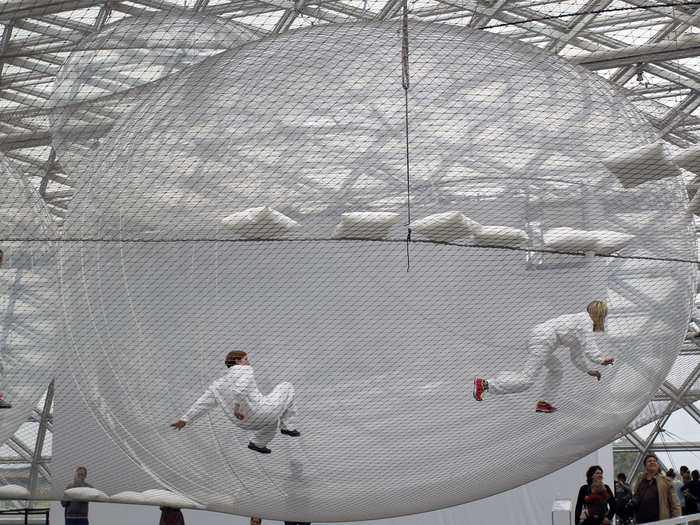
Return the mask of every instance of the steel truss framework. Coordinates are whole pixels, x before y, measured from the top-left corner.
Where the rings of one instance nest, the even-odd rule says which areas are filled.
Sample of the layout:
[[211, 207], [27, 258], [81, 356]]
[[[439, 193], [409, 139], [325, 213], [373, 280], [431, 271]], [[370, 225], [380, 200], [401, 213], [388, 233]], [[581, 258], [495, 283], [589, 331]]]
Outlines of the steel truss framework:
[[[683, 149], [699, 142], [700, 134], [700, 2], [688, 0], [408, 0], [412, 19], [442, 22], [497, 32], [538, 46], [597, 72], [629, 96], [665, 141]], [[252, 30], [261, 37], [312, 24], [399, 19], [402, 0], [5, 0], [0, 5], [0, 152], [4, 153], [38, 190], [60, 226], [73, 194], [70, 177], [64, 172], [51, 145], [47, 104], [55, 77], [67, 55], [82, 38], [121, 18], [165, 11], [200, 12], [220, 17]], [[616, 451], [638, 450], [637, 466], [648, 450], [700, 450], [700, 443], [667, 443], [662, 446], [656, 442], [673, 412], [681, 409], [700, 424], [700, 410], [693, 404], [700, 399], [700, 363], [679, 383], [665, 382], [648, 407], [627, 429], [628, 445], [619, 445]], [[30, 438], [20, 432], [0, 449], [0, 478], [24, 477], [31, 488], [50, 479], [49, 456], [45, 454], [44, 444], [52, 429], [53, 384], [28, 422], [36, 428]], [[684, 344], [680, 356], [700, 356], [700, 345], [690, 341]], [[654, 429], [645, 440], [636, 433], [639, 428], [654, 421]], [[691, 192], [700, 184], [700, 178], [689, 182]]]

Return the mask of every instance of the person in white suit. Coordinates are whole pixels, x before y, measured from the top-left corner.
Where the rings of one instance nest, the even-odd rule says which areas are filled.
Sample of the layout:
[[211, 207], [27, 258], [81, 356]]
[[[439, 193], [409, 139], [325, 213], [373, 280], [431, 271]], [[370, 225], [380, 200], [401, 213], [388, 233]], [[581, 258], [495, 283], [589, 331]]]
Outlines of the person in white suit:
[[[479, 377], [475, 378], [473, 394], [476, 401], [482, 401], [487, 392], [494, 394], [509, 394], [522, 392], [531, 388], [539, 372], [545, 367], [548, 374], [548, 382], [560, 380], [563, 371], [559, 362], [553, 355], [559, 346], [568, 347], [572, 363], [581, 371], [600, 380], [601, 374], [599, 370], [591, 369], [588, 365], [586, 359], [603, 366], [614, 364], [614, 358], [604, 357], [598, 348], [594, 332], [604, 332], [607, 307], [602, 301], [593, 301], [588, 306], [586, 312], [559, 316], [534, 327], [530, 334], [528, 359], [521, 371], [504, 371], [491, 380]], [[545, 401], [537, 401], [536, 412], [551, 413], [557, 411], [556, 407]], [[550, 385], [548, 392], [554, 388]]]
[[249, 449], [266, 454], [272, 452], [267, 446], [273, 439], [279, 425], [280, 433], [297, 438], [301, 434], [296, 428], [296, 411], [293, 385], [287, 382], [278, 384], [270, 394], [263, 396], [257, 388], [252, 367], [245, 352], [236, 350], [228, 353], [224, 362], [229, 369], [227, 374], [215, 380], [180, 419], [169, 426], [180, 430], [187, 424], [219, 405], [227, 416], [239, 427], [255, 432], [248, 445]]

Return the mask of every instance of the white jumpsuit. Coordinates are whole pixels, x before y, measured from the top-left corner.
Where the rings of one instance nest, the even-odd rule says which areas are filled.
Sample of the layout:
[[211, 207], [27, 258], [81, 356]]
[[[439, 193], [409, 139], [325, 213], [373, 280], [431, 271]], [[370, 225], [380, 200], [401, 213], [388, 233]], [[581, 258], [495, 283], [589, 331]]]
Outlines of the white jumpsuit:
[[569, 349], [571, 362], [581, 371], [585, 372], [589, 370], [585, 359], [601, 365], [605, 358], [599, 350], [595, 340], [598, 335], [592, 331], [592, 320], [587, 312], [565, 315], [547, 321], [534, 327], [530, 334], [528, 359], [521, 371], [502, 371], [496, 378], [488, 380], [488, 392], [494, 394], [507, 394], [523, 392], [531, 388], [538, 373], [544, 368], [548, 371], [547, 383], [547, 392], [551, 392], [557, 388], [563, 374], [561, 363], [553, 355], [558, 346], [563, 346]]
[[[229, 418], [239, 427], [255, 431], [252, 442], [259, 446], [265, 446], [274, 438], [279, 424], [282, 429], [296, 430], [296, 411], [294, 399], [294, 389], [291, 383], [285, 382], [276, 386], [270, 394], [263, 396], [257, 388], [252, 367], [247, 365], [237, 365], [230, 367], [227, 374], [215, 380], [180, 419], [188, 424], [219, 404]], [[237, 419], [234, 414], [234, 408], [237, 403], [240, 407], [239, 411], [246, 417], [242, 420]]]

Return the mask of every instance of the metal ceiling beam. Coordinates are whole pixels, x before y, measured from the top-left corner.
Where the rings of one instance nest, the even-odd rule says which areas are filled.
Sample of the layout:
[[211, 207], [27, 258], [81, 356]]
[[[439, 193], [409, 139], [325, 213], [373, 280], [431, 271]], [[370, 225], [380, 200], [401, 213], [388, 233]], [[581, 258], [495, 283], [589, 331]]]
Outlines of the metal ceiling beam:
[[[653, 429], [645, 441], [642, 449], [636, 459], [630, 472], [635, 473], [639, 468], [643, 461], [643, 457], [659, 435], [663, 430], [665, 425], [673, 412], [678, 408], [678, 401], [671, 401], [656, 422]], [[681, 387], [677, 390], [679, 398], [682, 398], [693, 385], [700, 375], [700, 364], [699, 362], [692, 372], [688, 376]]]
[[[635, 450], [641, 454], [645, 454], [649, 447], [645, 448], [645, 440], [636, 432], [632, 431], [624, 436]], [[627, 474], [628, 479], [631, 479], [636, 471], [636, 469], [631, 469]], [[659, 464], [662, 469], [666, 469], [662, 462], [659, 459]]]
[[104, 0], [21, 0], [17, 1], [7, 1], [0, 9], [0, 22], [8, 21], [14, 18], [24, 18], [42, 16], [48, 14], [58, 13], [73, 10], [89, 7], [101, 4]]
[[684, 24], [688, 26], [696, 26], [700, 21], [700, 11], [697, 7], [693, 15], [686, 15], [679, 5], [662, 7], [657, 1], [641, 0], [624, 0], [625, 2], [634, 6], [642, 8], [649, 11], [658, 13], [663, 16], [672, 19], [681, 24]]
[[492, 5], [483, 7], [474, 11], [468, 25], [470, 28], [477, 29], [487, 24], [493, 18], [495, 14], [502, 10], [509, 2], [509, 0], [497, 0]]
[[50, 146], [52, 139], [50, 131], [39, 131], [41, 132], [30, 133], [26, 133], [8, 136], [0, 138], [0, 152], [5, 152], [19, 149], [30, 148], [41, 146]]
[[599, 15], [596, 11], [600, 11], [609, 6], [612, 0], [589, 0], [580, 11], [582, 14], [573, 17], [569, 24], [571, 28], [565, 38], [551, 41], [544, 49], [548, 51], [557, 54], [568, 44], [569, 40], [576, 37], [580, 33]]
[[665, 80], [666, 80], [688, 88], [695, 91], [700, 91], [700, 78], [691, 71], [686, 68], [677, 68], [673, 65], [669, 63], [658, 64], [646, 64], [643, 70]]
[[[68, 30], [60, 29], [53, 25], [40, 24], [28, 19], [18, 19], [14, 22], [17, 28], [42, 35], [52, 37], [55, 42], [70, 41], [76, 43], [85, 35], [83, 33], [72, 30]], [[24, 42], [20, 41], [12, 44], [14, 44], [21, 48], [24, 47]]]
[[[647, 449], [650, 452], [677, 452], [700, 451], [700, 442], [663, 442], [661, 443], [655, 443]], [[613, 452], [635, 452], [639, 450], [635, 445], [626, 445], [617, 443], [613, 443]]]
[[9, 22], [4, 26], [2, 35], [0, 38], [0, 80], [2, 80], [2, 76], [5, 64], [5, 63], [2, 57], [7, 51], [11, 38], [14, 26], [13, 22]]
[[582, 65], [591, 70], [609, 69], [632, 64], [655, 62], [700, 56], [700, 35], [695, 35], [678, 41], [667, 41], [659, 43], [625, 47], [608, 51], [598, 51], [568, 59], [573, 63]]
[[[672, 66], [667, 63], [659, 63], [657, 68], [647, 64], [646, 69], [656, 75], [676, 83], [683, 85], [695, 90], [700, 83], [695, 82], [696, 72], [687, 68], [680, 66]], [[580, 34], [579, 37], [571, 39], [570, 43], [585, 50], [594, 51], [598, 51], [598, 47], [601, 45], [611, 49], [627, 47], [626, 43], [618, 40], [606, 35], [588, 34]], [[537, 22], [550, 28], [555, 32], [553, 38], [561, 38], [563, 28], [562, 23], [556, 20], [541, 19]], [[526, 19], [536, 19], [538, 13], [529, 9], [512, 9], [513, 12]], [[664, 69], [669, 69], [680, 76], [669, 78]]]
[[670, 383], [668, 381], [664, 381], [660, 388], [660, 392], [664, 393], [669, 397], [671, 401], [675, 403], [676, 407], [682, 407], [694, 420], [700, 424], [700, 410], [694, 407], [693, 402], [697, 401], [697, 399], [693, 399], [690, 389], [683, 394]]
[[32, 496], [36, 493], [37, 483], [40, 473], [40, 469], [42, 466], [40, 459], [41, 458], [52, 409], [54, 393], [54, 380], [52, 380], [46, 393], [40, 422], [33, 453], [29, 476], [28, 490]]
[[700, 91], [692, 91], [687, 97], [668, 112], [663, 118], [661, 122], [664, 127], [659, 131], [659, 137], [663, 138], [669, 133], [670, 133], [693, 114], [698, 107], [700, 107]]

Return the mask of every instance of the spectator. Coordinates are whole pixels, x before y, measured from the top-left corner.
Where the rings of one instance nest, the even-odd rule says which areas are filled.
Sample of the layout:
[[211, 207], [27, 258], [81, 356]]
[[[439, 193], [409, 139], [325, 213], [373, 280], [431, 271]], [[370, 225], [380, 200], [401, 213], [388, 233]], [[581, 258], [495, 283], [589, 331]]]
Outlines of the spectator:
[[164, 507], [160, 507], [161, 513], [161, 517], [158, 525], [185, 525], [184, 516], [179, 508]]
[[[591, 495], [591, 486], [594, 481], [602, 484], [603, 476], [603, 471], [601, 467], [597, 465], [590, 466], [586, 473], [586, 483], [580, 487], [575, 508], [574, 520], [576, 525], [583, 523], [585, 518], [582, 515], [587, 497]], [[604, 525], [610, 525], [616, 509], [615, 499], [609, 486], [604, 485], [606, 495], [605, 499], [608, 509], [606, 514], [600, 523]]]
[[681, 509], [685, 509], [685, 497], [683, 493], [682, 488], [683, 483], [676, 474], [673, 469], [669, 469], [665, 475], [671, 480], [675, 490], [678, 496], [681, 507]]
[[[89, 525], [88, 516], [88, 502], [84, 501], [67, 501], [65, 500], [60, 503], [65, 509], [65, 525]], [[73, 482], [66, 487], [68, 489], [79, 487], [92, 487], [85, 481], [87, 474], [87, 470], [84, 466], [80, 466], [76, 470]]]
[[631, 524], [634, 518], [633, 513], [630, 508], [630, 502], [632, 498], [632, 491], [630, 486], [626, 482], [626, 477], [624, 473], [619, 473], [614, 485], [615, 489], [615, 496], [616, 512], [618, 519], [618, 523], [623, 524]]
[[658, 461], [655, 455], [651, 454], [644, 457], [645, 472], [639, 474], [634, 488], [633, 503], [635, 510], [636, 523], [646, 523], [681, 516], [681, 509], [678, 497], [672, 483], [666, 476], [660, 475]]
[[261, 525], [262, 523], [262, 518], [258, 517], [251, 517], [250, 520], [250, 525]]
[[[687, 466], [683, 466], [680, 468], [681, 478], [681, 484], [684, 485], [691, 482], [692, 480], [689, 470]], [[682, 511], [683, 515], [689, 514], [687, 507], [687, 502], [685, 499], [685, 494], [683, 494], [684, 500], [682, 507]]]
[[581, 515], [582, 520], [581, 525], [601, 525], [608, 512], [609, 506], [608, 501], [612, 501], [606, 490], [605, 485], [600, 480], [594, 480], [591, 484], [590, 489], [591, 493], [586, 497]]
[[683, 485], [681, 489], [685, 496], [686, 504], [685, 509], [688, 514], [693, 514], [698, 512], [698, 500], [700, 500], [700, 474], [698, 470], [693, 470], [691, 474], [691, 481]]

